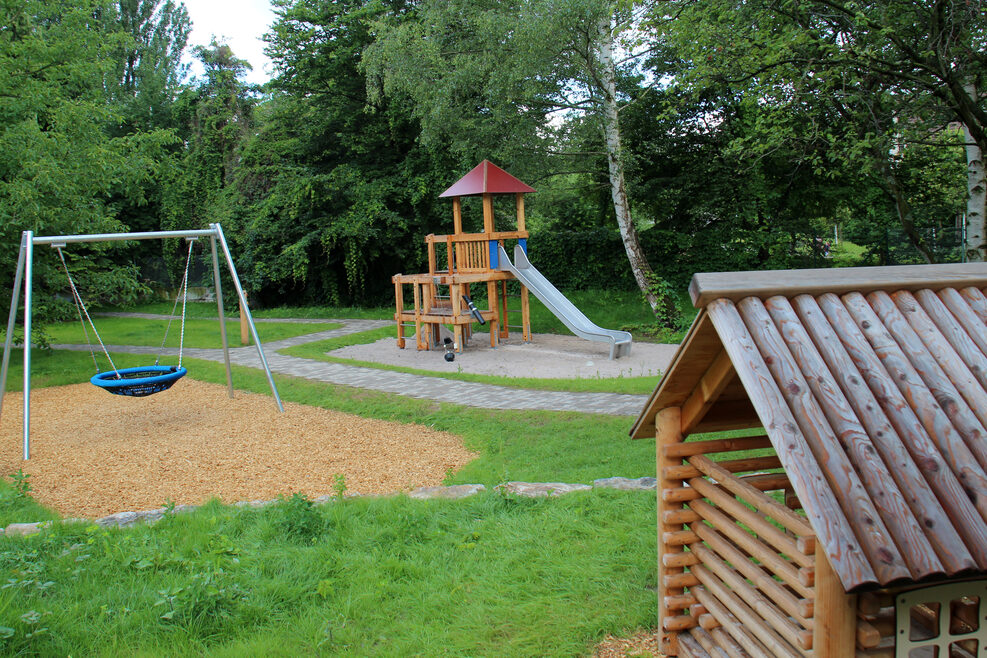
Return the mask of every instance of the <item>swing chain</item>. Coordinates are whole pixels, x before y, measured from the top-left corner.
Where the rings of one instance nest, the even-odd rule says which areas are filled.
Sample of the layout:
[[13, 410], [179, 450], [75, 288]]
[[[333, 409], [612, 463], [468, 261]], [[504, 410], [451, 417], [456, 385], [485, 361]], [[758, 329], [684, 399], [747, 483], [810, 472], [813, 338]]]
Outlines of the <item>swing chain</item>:
[[57, 250], [60, 259], [70, 285], [74, 300], [76, 304], [76, 309], [83, 327], [87, 342], [97, 373], [101, 372], [100, 371], [85, 323], [82, 319], [84, 315], [99, 343], [111, 367], [119, 379], [121, 376], [106, 348], [78, 291], [74, 281], [70, 273], [60, 244], [51, 245]]
[[189, 271], [193, 247], [198, 238], [194, 237], [185, 239], [188, 241], [188, 253], [182, 283], [176, 296], [172, 311], [170, 315], [164, 336], [157, 356], [153, 365], [158, 365], [174, 318], [180, 295], [182, 302], [181, 326], [180, 341], [178, 359], [178, 367], [181, 368], [183, 353], [184, 335]]

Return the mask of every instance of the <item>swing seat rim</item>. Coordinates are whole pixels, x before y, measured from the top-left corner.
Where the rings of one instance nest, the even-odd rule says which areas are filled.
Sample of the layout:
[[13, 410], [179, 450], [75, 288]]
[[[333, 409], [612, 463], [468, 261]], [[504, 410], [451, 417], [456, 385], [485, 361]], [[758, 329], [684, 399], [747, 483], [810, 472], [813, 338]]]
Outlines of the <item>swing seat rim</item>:
[[[188, 373], [185, 367], [153, 365], [151, 366], [139, 366], [97, 373], [91, 377], [90, 382], [94, 385], [109, 391], [122, 393], [128, 389], [134, 389], [150, 387], [157, 387], [153, 392], [159, 392], [165, 390]], [[157, 372], [162, 374], [145, 377], [126, 378], [125, 375], [139, 372]], [[118, 373], [125, 377], [117, 377]]]

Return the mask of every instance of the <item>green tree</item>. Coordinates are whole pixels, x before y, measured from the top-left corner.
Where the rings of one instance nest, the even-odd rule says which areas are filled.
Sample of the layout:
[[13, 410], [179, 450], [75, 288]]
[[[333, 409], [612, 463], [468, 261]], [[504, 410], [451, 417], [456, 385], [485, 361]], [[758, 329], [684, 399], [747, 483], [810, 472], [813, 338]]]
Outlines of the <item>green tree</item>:
[[[115, 54], [126, 40], [124, 33], [110, 29], [97, 16], [111, 8], [98, 0], [87, 0], [69, 5], [29, 0], [3, 0], [0, 4], [0, 230], [8, 249], [0, 254], [4, 300], [9, 298], [21, 231], [31, 229], [37, 234], [104, 232], [124, 229], [109, 198], [118, 193], [140, 201], [146, 181], [155, 174], [165, 148], [172, 136], [161, 132], [112, 137], [105, 130], [120, 118], [110, 109], [102, 82], [112, 73]], [[93, 299], [132, 294], [138, 289], [132, 268], [116, 265], [105, 254], [107, 246], [76, 250], [77, 257], [71, 263], [82, 286]], [[59, 273], [55, 256], [48, 250], [37, 250], [36, 285], [49, 293], [38, 298], [39, 321], [57, 311], [53, 293], [65, 287], [64, 275]]]
[[546, 0], [519, 2], [426, 0], [415, 5], [412, 16], [380, 21], [376, 41], [366, 50], [372, 88], [388, 95], [405, 94], [413, 98], [415, 115], [422, 121], [424, 139], [431, 143], [448, 140], [459, 153], [480, 154], [513, 163], [511, 169], [522, 172], [553, 167], [558, 171], [567, 172], [578, 156], [563, 154], [553, 162], [560, 120], [577, 116], [594, 127], [600, 135], [613, 212], [633, 276], [654, 311], [661, 301], [652, 291], [656, 277], [640, 245], [625, 181], [625, 146], [621, 137], [620, 110], [629, 98], [621, 92], [628, 57], [621, 61], [620, 46], [634, 46], [622, 37], [633, 32], [637, 14], [609, 0], [578, 0], [562, 3]]
[[438, 218], [451, 217], [451, 210], [436, 204], [452, 169], [438, 146], [423, 146], [418, 140], [420, 129], [405, 98], [368, 98], [366, 78], [359, 67], [362, 52], [373, 39], [371, 29], [380, 14], [401, 14], [405, 2], [371, 2], [360, 0], [276, 0], [278, 19], [267, 38], [277, 74], [270, 84], [272, 94], [259, 109], [264, 118], [245, 152], [238, 188], [245, 210], [242, 222], [243, 246], [238, 250], [250, 259], [250, 284], [261, 300], [282, 303], [286, 300], [338, 304], [380, 300], [393, 293], [390, 274], [417, 270], [424, 263], [423, 235], [433, 230]]
[[[681, 82], [686, 85], [726, 84], [757, 103], [760, 118], [743, 142], [752, 158], [787, 150], [805, 155], [796, 162], [838, 178], [852, 172], [883, 192], [884, 198], [911, 242], [927, 261], [936, 258], [923, 236], [921, 221], [911, 204], [916, 190], [906, 188], [906, 179], [914, 186], [919, 178], [904, 170], [910, 160], [900, 157], [910, 141], [934, 141], [948, 111], [927, 85], [906, 86], [904, 78], [890, 73], [869, 57], [875, 52], [898, 57], [898, 65], [906, 67], [905, 50], [895, 51], [903, 36], [921, 43], [921, 26], [908, 26], [918, 16], [905, 0], [882, 0], [861, 11], [864, 17], [849, 17], [830, 2], [787, 2], [741, 3], [727, 0], [670, 3], [656, 24], [655, 39], [672, 41], [681, 52], [685, 64]], [[901, 16], [889, 17], [881, 12], [901, 9]], [[877, 31], [874, 21], [883, 17], [885, 24]]]

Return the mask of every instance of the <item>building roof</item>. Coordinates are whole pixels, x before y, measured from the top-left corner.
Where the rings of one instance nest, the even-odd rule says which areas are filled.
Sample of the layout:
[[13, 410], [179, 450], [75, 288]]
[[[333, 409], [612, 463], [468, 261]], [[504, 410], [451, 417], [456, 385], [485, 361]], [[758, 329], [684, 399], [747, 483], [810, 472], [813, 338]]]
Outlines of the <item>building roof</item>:
[[665, 407], [680, 406], [684, 433], [751, 427], [764, 428], [821, 543], [846, 590], [987, 572], [987, 295], [987, 264], [949, 265], [784, 271], [696, 275], [689, 290], [700, 314], [630, 433], [636, 438], [654, 435], [655, 414]]
[[441, 194], [439, 198], [488, 194], [529, 193], [536, 190], [487, 160], [483, 161]]

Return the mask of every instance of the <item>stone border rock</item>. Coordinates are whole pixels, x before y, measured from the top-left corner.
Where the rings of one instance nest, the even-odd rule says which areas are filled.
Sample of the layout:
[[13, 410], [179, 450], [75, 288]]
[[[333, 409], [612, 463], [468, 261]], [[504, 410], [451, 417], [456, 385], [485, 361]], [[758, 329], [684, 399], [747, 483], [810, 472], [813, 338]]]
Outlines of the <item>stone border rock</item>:
[[[177, 505], [171, 508], [163, 507], [145, 511], [126, 511], [113, 514], [95, 520], [75, 518], [29, 523], [12, 523], [0, 530], [0, 536], [29, 536], [39, 533], [55, 524], [68, 524], [73, 523], [94, 524], [102, 528], [126, 528], [139, 524], [154, 524], [169, 514], [189, 513], [199, 509], [199, 505]], [[612, 477], [594, 480], [593, 485], [560, 483], [535, 483], [512, 481], [497, 486], [494, 490], [501, 493], [525, 497], [555, 497], [577, 491], [585, 491], [597, 488], [608, 488], [620, 490], [656, 491], [656, 478], [644, 477], [633, 479], [621, 477]], [[484, 484], [465, 484], [461, 485], [422, 487], [406, 492], [409, 498], [420, 500], [435, 499], [462, 499], [486, 490]], [[259, 509], [275, 503], [275, 500], [238, 501], [231, 505], [234, 507]], [[331, 495], [322, 495], [312, 501], [317, 504], [324, 504], [332, 501], [335, 497]], [[360, 494], [347, 494], [346, 497], [360, 497]]]

